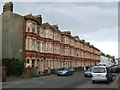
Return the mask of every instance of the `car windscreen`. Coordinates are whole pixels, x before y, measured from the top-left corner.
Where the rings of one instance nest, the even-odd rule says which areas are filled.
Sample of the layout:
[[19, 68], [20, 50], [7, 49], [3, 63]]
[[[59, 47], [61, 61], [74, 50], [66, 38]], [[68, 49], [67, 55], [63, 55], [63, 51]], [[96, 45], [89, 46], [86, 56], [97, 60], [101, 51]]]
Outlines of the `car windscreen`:
[[92, 67], [89, 67], [87, 71], [92, 71]]
[[105, 73], [105, 68], [103, 67], [97, 67], [93, 68], [93, 73]]

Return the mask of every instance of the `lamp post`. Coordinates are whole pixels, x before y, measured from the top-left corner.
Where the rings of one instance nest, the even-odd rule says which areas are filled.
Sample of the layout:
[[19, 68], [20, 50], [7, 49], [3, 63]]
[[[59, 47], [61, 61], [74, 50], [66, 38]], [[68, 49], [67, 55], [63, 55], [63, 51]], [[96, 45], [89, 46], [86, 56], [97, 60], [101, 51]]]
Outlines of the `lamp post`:
[[19, 49], [20, 54], [20, 58], [19, 56], [20, 60], [22, 60], [23, 68], [23, 75], [25, 70], [26, 65], [25, 58], [23, 56], [23, 50], [21, 49]]

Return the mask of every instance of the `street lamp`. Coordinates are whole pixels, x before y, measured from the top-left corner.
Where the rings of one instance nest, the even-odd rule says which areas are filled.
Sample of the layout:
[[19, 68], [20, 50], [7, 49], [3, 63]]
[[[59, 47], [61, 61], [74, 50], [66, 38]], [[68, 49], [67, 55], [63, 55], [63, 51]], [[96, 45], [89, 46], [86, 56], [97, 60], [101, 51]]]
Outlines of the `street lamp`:
[[22, 62], [23, 66], [23, 74], [24, 72], [25, 67], [26, 65], [24, 56], [23, 58], [23, 53], [22, 49], [19, 49], [20, 55], [20, 57], [19, 57]]

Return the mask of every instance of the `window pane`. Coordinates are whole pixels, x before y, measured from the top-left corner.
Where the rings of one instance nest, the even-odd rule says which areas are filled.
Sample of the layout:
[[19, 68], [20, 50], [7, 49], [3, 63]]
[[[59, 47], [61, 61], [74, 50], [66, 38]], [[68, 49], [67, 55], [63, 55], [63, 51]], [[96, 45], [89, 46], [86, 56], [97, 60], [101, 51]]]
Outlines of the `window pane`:
[[27, 29], [29, 33], [30, 30], [30, 22], [27, 23], [28, 28]]
[[50, 60], [50, 68], [52, 68], [52, 60]]
[[56, 33], [54, 33], [54, 40], [56, 40]]
[[46, 38], [48, 38], [48, 30], [46, 30]]
[[54, 61], [54, 70], [56, 67], [56, 61]]
[[27, 59], [27, 63], [29, 63], [29, 59]]
[[30, 39], [28, 39], [28, 46], [27, 47], [29, 51], [30, 49]]
[[50, 51], [52, 54], [52, 44], [50, 44]]
[[53, 34], [51, 30], [50, 32], [50, 38], [52, 39], [53, 38]]
[[44, 52], [44, 44], [45, 43], [41, 42], [41, 52]]
[[28, 27], [28, 33], [30, 31], [30, 27]]
[[32, 50], [35, 50], [35, 40], [32, 40]]
[[39, 35], [43, 37], [44, 35], [43, 29], [40, 27], [39, 30]]
[[48, 52], [48, 43], [46, 43], [46, 52]]
[[28, 22], [27, 25], [30, 26], [30, 22]]
[[39, 42], [37, 42], [37, 50], [40, 51]]
[[45, 31], [41, 30], [41, 36], [44, 36], [44, 32]]
[[48, 68], [48, 60], [46, 60], [46, 68]]
[[32, 23], [32, 31], [34, 34], [35, 30], [35, 23]]

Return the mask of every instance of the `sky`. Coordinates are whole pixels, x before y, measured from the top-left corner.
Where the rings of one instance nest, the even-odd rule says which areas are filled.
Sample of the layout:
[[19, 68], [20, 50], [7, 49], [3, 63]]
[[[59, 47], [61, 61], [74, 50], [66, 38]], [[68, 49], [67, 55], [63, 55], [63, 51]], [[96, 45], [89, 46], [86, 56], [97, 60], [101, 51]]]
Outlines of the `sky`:
[[[34, 15], [38, 15], [38, 14], [42, 15], [43, 20], [43, 24], [44, 22], [48, 22], [51, 24], [58, 24], [60, 30], [63, 31], [71, 31], [72, 35], [74, 36], [78, 35], [80, 39], [85, 39], [86, 42], [90, 42], [91, 45], [93, 45], [100, 50], [106, 54], [108, 54], [112, 56], [118, 57], [118, 2], [108, 2], [112, 0], [106, 0], [106, 2], [65, 2], [24, 2], [13, 2], [14, 6], [13, 5], [14, 11], [14, 12], [19, 14], [23, 16], [27, 14], [31, 13]], [[5, 2], [7, 2], [7, 0], [4, 0], [6, 1], [0, 3], [0, 7], [2, 7]], [[0, 13], [2, 13], [2, 8], [0, 9]], [[36, 1], [38, 0], [34, 0]]]

